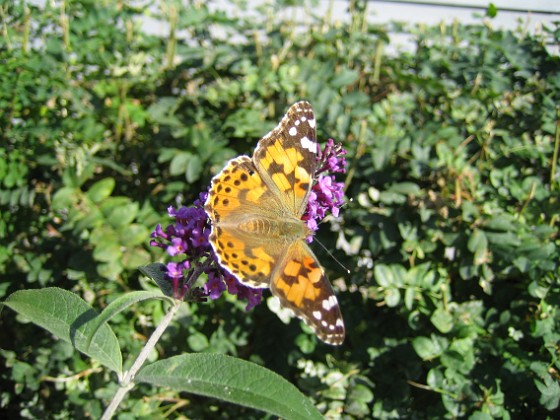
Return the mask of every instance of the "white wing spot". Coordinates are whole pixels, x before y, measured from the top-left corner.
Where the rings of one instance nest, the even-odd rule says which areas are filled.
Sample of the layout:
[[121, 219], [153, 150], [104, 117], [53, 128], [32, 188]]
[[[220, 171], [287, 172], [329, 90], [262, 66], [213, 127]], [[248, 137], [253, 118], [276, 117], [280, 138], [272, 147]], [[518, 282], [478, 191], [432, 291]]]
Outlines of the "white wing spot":
[[335, 307], [337, 303], [336, 299], [334, 295], [332, 295], [327, 299], [323, 300], [322, 305], [325, 310], [328, 311]]
[[323, 327], [327, 327], [328, 325], [328, 324], [324, 319], [322, 322], [321, 320], [321, 324]]
[[311, 128], [315, 128], [315, 119], [310, 119], [309, 118], [308, 123]]
[[342, 319], [340, 318], [338, 318], [336, 322], [336, 325], [340, 327], [344, 327], [344, 324]]
[[301, 122], [300, 120], [297, 120], [294, 122], [295, 126], [299, 126]]
[[319, 311], [313, 311], [313, 313], [312, 313], [314, 318], [318, 320], [320, 320], [322, 317], [322, 313]]
[[329, 330], [334, 331], [335, 329], [335, 325], [331, 324], [329, 326]]
[[[311, 152], [316, 154], [317, 152], [317, 143], [316, 143], [305, 136], [301, 138], [301, 146], [305, 149], [309, 150]], [[290, 134], [292, 135], [296, 135], [291, 133], [291, 129], [290, 128]]]
[[301, 119], [301, 121], [305, 121], [304, 122], [308, 119], [304, 116], [302, 116]]
[[297, 128], [295, 127], [291, 127], [288, 132], [291, 136], [295, 136], [297, 133]]

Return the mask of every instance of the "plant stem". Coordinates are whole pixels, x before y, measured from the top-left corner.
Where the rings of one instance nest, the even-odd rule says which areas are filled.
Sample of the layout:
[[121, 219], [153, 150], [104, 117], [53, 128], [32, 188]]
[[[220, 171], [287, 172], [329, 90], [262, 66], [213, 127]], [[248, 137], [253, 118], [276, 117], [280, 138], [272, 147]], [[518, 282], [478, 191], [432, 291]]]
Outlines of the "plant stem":
[[134, 385], [134, 379], [136, 374], [142, 366], [166, 329], [175, 316], [182, 301], [175, 300], [175, 304], [171, 307], [163, 319], [154, 331], [146, 344], [129, 370], [125, 375], [120, 385], [111, 402], [105, 411], [101, 419], [102, 420], [107, 420], [111, 419], [119, 405]]
[[550, 182], [550, 186], [551, 192], [555, 190], [556, 183], [555, 182], [556, 170], [559, 152], [560, 146], [560, 107], [558, 107], [557, 110], [556, 128], [555, 133], [555, 138], [554, 149], [552, 158], [551, 163]]

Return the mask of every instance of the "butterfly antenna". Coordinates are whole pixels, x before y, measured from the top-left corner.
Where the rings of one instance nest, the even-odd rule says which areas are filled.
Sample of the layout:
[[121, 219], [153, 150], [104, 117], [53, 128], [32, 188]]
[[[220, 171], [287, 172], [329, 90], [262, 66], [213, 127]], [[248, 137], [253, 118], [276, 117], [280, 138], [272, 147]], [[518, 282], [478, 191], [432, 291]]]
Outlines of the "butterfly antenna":
[[329, 255], [339, 266], [349, 274], [351, 273], [349, 269], [345, 266], [334, 256], [318, 238], [314, 238], [314, 239]]

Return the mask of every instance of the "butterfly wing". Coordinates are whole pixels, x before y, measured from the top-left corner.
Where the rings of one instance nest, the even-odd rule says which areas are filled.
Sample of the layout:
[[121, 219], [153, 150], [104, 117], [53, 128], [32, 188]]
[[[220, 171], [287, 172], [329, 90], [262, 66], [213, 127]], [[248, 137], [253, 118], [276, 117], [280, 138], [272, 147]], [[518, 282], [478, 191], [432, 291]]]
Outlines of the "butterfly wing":
[[280, 203], [288, 209], [291, 214], [299, 219], [305, 211], [313, 175], [317, 166], [317, 160], [318, 146], [316, 140], [315, 118], [311, 105], [305, 101], [300, 101], [291, 106], [281, 121], [273, 130], [260, 140], [253, 155], [253, 161], [263, 180], [275, 194], [281, 197]]
[[310, 326], [321, 340], [329, 344], [338, 345], [343, 342], [345, 335], [345, 328], [337, 299], [325, 274], [316, 257], [304, 241], [300, 240], [292, 244], [289, 248], [272, 275], [271, 288], [272, 293], [278, 297], [282, 306], [293, 310], [295, 314]]
[[212, 229], [209, 239], [220, 264], [236, 277], [241, 282], [252, 287], [269, 287], [270, 277], [276, 262], [284, 252], [284, 246], [274, 246], [269, 237], [254, 231], [262, 226], [255, 225], [255, 220], [265, 221], [270, 218], [271, 209], [281, 209], [279, 199], [264, 183], [250, 158], [245, 155], [229, 161], [224, 169], [213, 178], [208, 197], [205, 204], [205, 209], [212, 222]]

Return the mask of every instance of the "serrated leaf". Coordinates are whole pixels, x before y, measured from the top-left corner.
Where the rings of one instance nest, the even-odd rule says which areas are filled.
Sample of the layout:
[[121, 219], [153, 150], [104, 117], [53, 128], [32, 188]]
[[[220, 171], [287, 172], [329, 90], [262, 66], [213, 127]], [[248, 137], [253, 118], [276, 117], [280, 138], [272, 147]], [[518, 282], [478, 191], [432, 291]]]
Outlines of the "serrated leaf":
[[89, 356], [120, 375], [122, 370], [122, 358], [118, 341], [115, 335], [109, 326], [103, 325], [96, 336], [88, 347], [88, 339], [91, 335], [94, 327], [92, 320], [98, 315], [87, 303], [74, 293], [58, 288], [47, 288], [43, 289], [18, 291], [9, 296], [3, 304], [25, 317], [35, 324], [45, 329], [57, 337], [72, 344], [77, 350]]
[[285, 419], [319, 419], [323, 418], [308, 398], [304, 395], [293, 385], [277, 374], [256, 364], [229, 356], [218, 354], [184, 354], [156, 362], [141, 369], [136, 377], [136, 381], [159, 386], [166, 386], [178, 391], [190, 392], [199, 395], [212, 397], [260, 410]]

